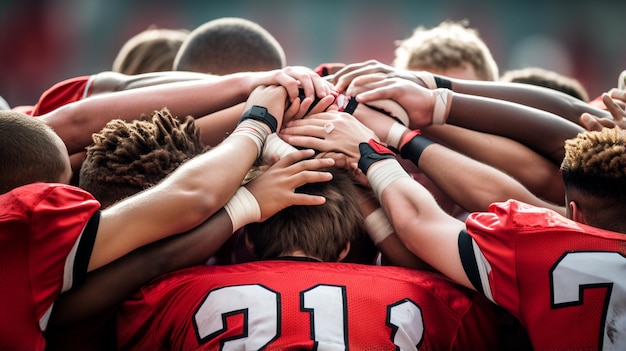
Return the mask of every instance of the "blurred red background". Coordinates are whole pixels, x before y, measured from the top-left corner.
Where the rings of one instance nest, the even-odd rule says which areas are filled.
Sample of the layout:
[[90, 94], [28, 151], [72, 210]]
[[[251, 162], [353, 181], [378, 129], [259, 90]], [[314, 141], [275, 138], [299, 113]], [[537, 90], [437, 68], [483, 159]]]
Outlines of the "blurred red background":
[[355, 62], [370, 59], [391, 63], [396, 40], [407, 38], [417, 25], [432, 27], [446, 19], [455, 20], [467, 19], [471, 27], [476, 28], [491, 49], [501, 71], [528, 66], [537, 66], [553, 70], [580, 80], [592, 98], [616, 85], [619, 73], [626, 68], [626, 47], [623, 36], [623, 17], [626, 12], [626, 2], [618, 0], [582, 1], [492, 1], [486, 0], [464, 1], [421, 1], [399, 0], [377, 1], [298, 1], [278, 0], [180, 1], [68, 0], [1, 0], [0, 5], [0, 94], [13, 106], [35, 103], [41, 93], [56, 82], [71, 77], [109, 70], [116, 54], [127, 39], [150, 26], [192, 29], [209, 20], [225, 16], [242, 17], [255, 21], [272, 33], [284, 47], [289, 65], [302, 65], [314, 67], [323, 62]]

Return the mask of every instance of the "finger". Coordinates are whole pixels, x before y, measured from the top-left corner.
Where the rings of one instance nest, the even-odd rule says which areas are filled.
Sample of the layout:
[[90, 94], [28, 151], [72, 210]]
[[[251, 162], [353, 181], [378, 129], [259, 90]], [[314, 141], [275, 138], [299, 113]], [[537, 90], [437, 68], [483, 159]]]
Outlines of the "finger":
[[393, 93], [392, 88], [386, 87], [380, 87], [382, 88], [377, 88], [360, 93], [357, 95], [355, 97], [359, 103], [365, 103], [379, 100], [388, 99], [392, 99]]
[[293, 102], [295, 98], [299, 97], [299, 89], [300, 83], [299, 79], [290, 74], [289, 74], [292, 70], [288, 67], [278, 73], [276, 80], [280, 85], [284, 87], [287, 92], [288, 98], [289, 101]]
[[307, 113], [307, 112], [314, 102], [314, 98], [306, 96], [301, 102], [300, 107], [298, 111], [294, 117], [294, 119], [302, 119]]
[[289, 103], [287, 108], [284, 113], [283, 124], [284, 128], [285, 124], [294, 119], [300, 109], [300, 103], [301, 103], [299, 98], [298, 98]]
[[306, 116], [302, 119], [290, 121], [286, 126], [288, 128], [294, 127], [309, 126], [322, 126], [329, 121], [334, 121], [336, 115], [324, 113], [318, 113], [312, 114]]
[[278, 160], [277, 164], [284, 165], [288, 165], [293, 164], [304, 159], [310, 158], [314, 156], [315, 155], [315, 151], [311, 149], [306, 149], [304, 150], [299, 150], [288, 154], [279, 161]]
[[295, 174], [310, 172], [323, 173], [325, 178], [329, 176], [332, 178], [332, 174], [325, 172], [317, 172], [317, 170], [321, 168], [325, 168], [334, 166], [335, 162], [332, 158], [312, 158], [310, 159], [302, 160], [298, 162], [293, 163], [290, 167], [291, 171]]
[[583, 113], [580, 118], [580, 122], [587, 130], [592, 131], [599, 131], [605, 127], [612, 127], [607, 125], [607, 121], [614, 125], [614, 122], [604, 119], [600, 119], [588, 113]]
[[317, 183], [330, 181], [333, 177], [331, 172], [325, 172], [310, 170], [306, 170], [297, 173], [290, 179], [294, 182], [292, 184], [294, 189], [299, 187], [305, 184], [312, 183]]
[[335, 102], [335, 97], [332, 95], [328, 95], [323, 98], [319, 100], [315, 106], [308, 111], [307, 116], [308, 116], [326, 111], [331, 105], [332, 107], [334, 100]]
[[622, 101], [626, 101], [626, 90], [624, 89], [622, 89], [612, 88], [609, 92], [610, 97], [614, 99], [617, 99]]
[[610, 95], [605, 93], [602, 96], [602, 100], [605, 105], [607, 109], [611, 114], [615, 120], [616, 122], [620, 122], [623, 118], [625, 113], [624, 112], [624, 111]]
[[283, 137], [288, 143], [296, 147], [314, 149], [322, 152], [327, 151], [331, 148], [323, 139], [315, 137], [303, 136], [295, 136], [289, 135]]
[[326, 199], [322, 196], [314, 195], [299, 193], [294, 193], [293, 197], [292, 197], [290, 202], [294, 205], [321, 205], [325, 203]]

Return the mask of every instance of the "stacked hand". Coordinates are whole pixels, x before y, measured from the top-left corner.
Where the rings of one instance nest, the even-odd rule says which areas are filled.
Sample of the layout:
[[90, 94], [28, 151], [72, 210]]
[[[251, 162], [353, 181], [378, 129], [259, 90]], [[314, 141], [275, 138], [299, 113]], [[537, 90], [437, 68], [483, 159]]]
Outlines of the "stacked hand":
[[616, 126], [626, 130], [626, 119], [625, 121], [626, 113], [626, 89], [611, 89], [609, 92], [602, 95], [602, 100], [614, 119], [603, 118], [587, 113], [583, 113], [580, 118], [581, 124], [588, 130], [599, 130], [605, 127], [612, 128]]

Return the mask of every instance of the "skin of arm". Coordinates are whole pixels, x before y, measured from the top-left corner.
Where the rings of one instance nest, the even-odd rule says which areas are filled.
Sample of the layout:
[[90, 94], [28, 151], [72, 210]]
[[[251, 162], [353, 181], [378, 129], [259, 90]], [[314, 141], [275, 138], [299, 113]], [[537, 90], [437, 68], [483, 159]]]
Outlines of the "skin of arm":
[[[509, 101], [547, 111], [562, 117], [570, 121], [578, 124], [581, 114], [587, 113], [604, 118], [611, 118], [610, 114], [564, 93], [552, 89], [526, 84], [468, 80], [439, 76], [448, 80], [452, 83], [452, 90], [461, 93]], [[424, 87], [430, 88], [426, 82], [432, 79], [436, 76], [428, 72], [418, 72], [396, 68], [374, 60], [363, 61], [345, 66], [334, 75], [334, 81], [338, 91], [342, 92], [348, 88], [354, 79], [361, 76], [377, 73], [392, 77], [397, 77], [412, 81]]]
[[[84, 284], [61, 295], [56, 302], [48, 328], [62, 327], [83, 320], [114, 307], [141, 286], [159, 275], [179, 269], [203, 263], [216, 253], [233, 232], [232, 221], [225, 209], [220, 209], [217, 213], [197, 227], [186, 233], [166, 238], [139, 248], [107, 265], [89, 273]], [[246, 185], [259, 204], [262, 218], [269, 217], [287, 206], [296, 205], [318, 205], [326, 202], [323, 197], [299, 193], [295, 193], [295, 189], [305, 183], [327, 181], [333, 177], [330, 172], [318, 172], [319, 168], [332, 166], [333, 159], [307, 159], [313, 155], [313, 150], [303, 150], [292, 153], [274, 165]], [[106, 288], [112, 284], [115, 288]]]
[[[564, 154], [563, 144], [565, 140], [573, 137], [585, 130], [581, 126], [551, 113], [523, 105], [501, 100], [450, 92], [453, 97], [449, 110], [446, 123], [486, 133], [498, 135], [517, 141], [550, 160], [555, 164], [560, 165]], [[349, 94], [356, 95], [357, 101], [365, 103], [378, 100], [391, 99], [399, 103], [410, 116], [410, 129], [418, 129], [432, 125], [432, 115], [438, 94], [433, 90], [427, 89], [409, 80], [400, 78], [386, 78], [378, 73], [357, 78], [352, 83]]]
[[[426, 148], [420, 157], [418, 167], [440, 188], [453, 200], [468, 211], [485, 211], [491, 203], [511, 199], [515, 199], [535, 205], [550, 208], [564, 214], [564, 208], [538, 198], [520, 183], [504, 172], [475, 160], [439, 144], [435, 144]], [[377, 139], [384, 140], [394, 121], [386, 116], [361, 116], [360, 121], [367, 123], [367, 128], [354, 117], [349, 115], [335, 112], [313, 115], [302, 120], [291, 121], [282, 132], [286, 141], [294, 145], [313, 148], [325, 152], [339, 152], [348, 158], [347, 164], [354, 165], [358, 160], [359, 151], [355, 146], [363, 140], [369, 140], [368, 131], [375, 133]], [[323, 125], [330, 121], [336, 128], [328, 135], [323, 129]]]
[[112, 71], [97, 72], [93, 77], [93, 82], [88, 96], [93, 96], [101, 94], [138, 88], [166, 83], [178, 82], [203, 79], [213, 79], [217, 76], [195, 72], [176, 71], [154, 72], [145, 73], [133, 75], [129, 75]]
[[[171, 235], [184, 232], [198, 225], [208, 218], [224, 205], [237, 190], [249, 169], [257, 157], [257, 146], [251, 138], [240, 134], [233, 134], [216, 147], [183, 164], [175, 171], [155, 186], [121, 201], [102, 211], [99, 225], [88, 269], [90, 271], [104, 265], [139, 247]], [[260, 87], [253, 92], [246, 104], [264, 106], [277, 119], [279, 126], [282, 121], [286, 94], [285, 88], [275, 87]]]
[[[382, 255], [381, 261], [383, 265], [389, 265], [405, 267], [415, 269], [433, 271], [433, 268], [428, 265], [409, 251], [393, 231], [389, 235], [376, 245]], [[359, 202], [364, 218], [380, 208], [378, 201], [370, 188], [359, 187]], [[367, 233], [371, 236], [371, 233]]]
[[91, 134], [97, 132], [110, 120], [116, 118], [127, 120], [137, 119], [142, 115], [147, 115], [166, 106], [174, 116], [203, 116], [245, 101], [254, 88], [260, 85], [282, 85], [287, 91], [290, 102], [299, 96], [299, 87], [303, 88], [310, 104], [315, 96], [323, 97], [331, 93], [332, 86], [311, 70], [288, 67], [281, 70], [258, 72], [235, 73], [211, 79], [203, 79], [172, 83], [168, 83], [99, 95], [66, 105], [39, 117], [52, 127], [65, 143], [70, 154], [80, 152], [91, 143]]
[[475, 160], [439, 144], [433, 144], [425, 149], [421, 155], [418, 166], [438, 186], [456, 202], [470, 212], [485, 211], [491, 203], [513, 199], [554, 210], [565, 216], [565, 207], [545, 201], [537, 197], [516, 180], [501, 171]]
[[555, 204], [564, 205], [564, 186], [557, 165], [524, 145], [511, 139], [491, 134], [483, 133], [451, 125], [433, 125], [421, 130], [422, 134], [430, 139], [446, 146], [482, 163], [489, 165], [502, 171], [520, 182], [530, 191], [537, 196]]
[[456, 282], [469, 288], [474, 289], [466, 275], [462, 266], [458, 250], [458, 235], [465, 227], [464, 223], [446, 214], [437, 204], [435, 200], [427, 190], [409, 177], [396, 180], [384, 189], [381, 195], [382, 205], [398, 236], [409, 250], [434, 268]]

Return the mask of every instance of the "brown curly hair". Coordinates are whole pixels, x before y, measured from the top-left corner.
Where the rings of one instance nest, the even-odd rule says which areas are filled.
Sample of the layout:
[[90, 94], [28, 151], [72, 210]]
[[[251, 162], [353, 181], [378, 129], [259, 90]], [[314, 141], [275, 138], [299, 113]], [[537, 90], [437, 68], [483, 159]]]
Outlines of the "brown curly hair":
[[179, 121], [165, 108], [159, 111], [154, 111], [150, 117], [128, 122], [118, 119], [110, 121], [100, 132], [93, 135], [94, 143], [87, 148], [87, 156], [81, 167], [79, 186], [94, 195], [105, 208], [118, 201], [154, 185], [171, 173], [183, 163], [208, 149], [200, 141], [200, 134], [194, 123], [193, 117], [188, 116]]
[[592, 225], [609, 230], [626, 233], [626, 223], [621, 219], [626, 211], [626, 136], [620, 128], [605, 128], [600, 131], [590, 131], [578, 134], [575, 138], [570, 139], [565, 142], [565, 156], [560, 168], [568, 199], [575, 201], [585, 215], [585, 219]]

